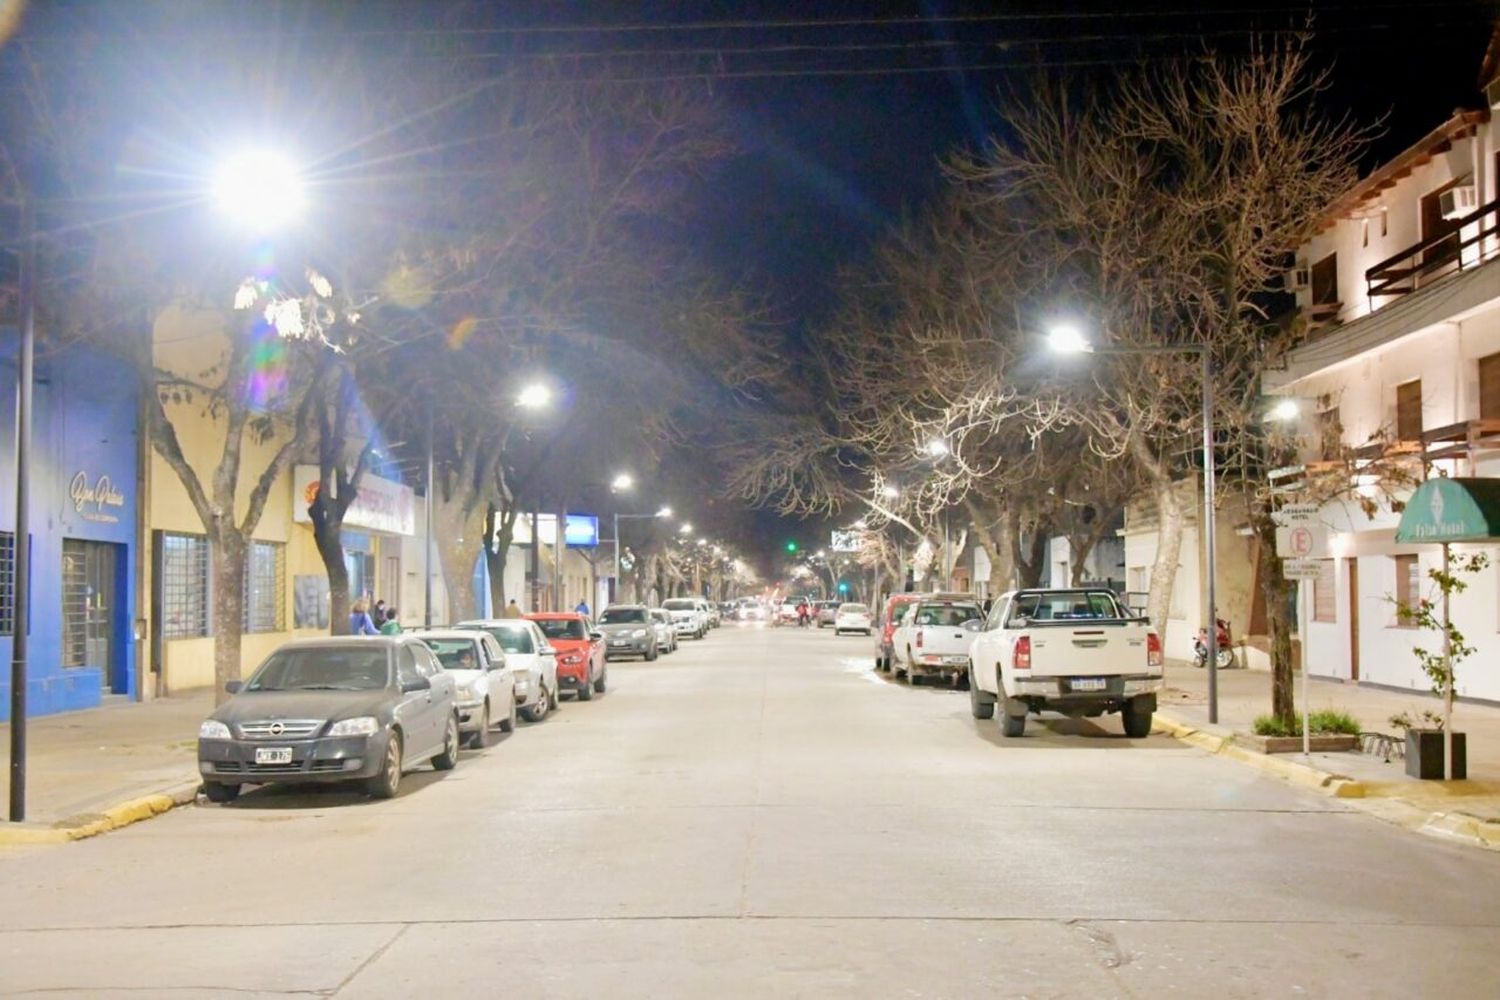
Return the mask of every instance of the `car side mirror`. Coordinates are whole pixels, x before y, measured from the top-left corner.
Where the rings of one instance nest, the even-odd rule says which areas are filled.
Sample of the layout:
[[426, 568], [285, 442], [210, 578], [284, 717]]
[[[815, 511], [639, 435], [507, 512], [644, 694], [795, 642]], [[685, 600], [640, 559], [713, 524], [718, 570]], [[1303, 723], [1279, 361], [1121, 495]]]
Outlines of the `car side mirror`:
[[589, 638], [596, 641], [604, 638], [604, 634], [597, 630], [593, 630], [588, 633]]
[[983, 621], [979, 619], [969, 619], [963, 623], [962, 627], [966, 630], [972, 632], [977, 632], [981, 630], [983, 625]]
[[1010, 619], [1007, 627], [1016, 628], [1023, 628], [1029, 626], [1029, 618], [1022, 616], [1015, 616]]
[[539, 654], [545, 656], [556, 654], [556, 648], [550, 645], [544, 645], [539, 648]]
[[232, 680], [225, 683], [225, 691], [229, 694], [235, 694], [244, 689], [244, 682], [241, 680]]
[[423, 677], [419, 677], [408, 680], [402, 683], [401, 687], [402, 693], [411, 693], [424, 690], [430, 690], [432, 686], [430, 679]]

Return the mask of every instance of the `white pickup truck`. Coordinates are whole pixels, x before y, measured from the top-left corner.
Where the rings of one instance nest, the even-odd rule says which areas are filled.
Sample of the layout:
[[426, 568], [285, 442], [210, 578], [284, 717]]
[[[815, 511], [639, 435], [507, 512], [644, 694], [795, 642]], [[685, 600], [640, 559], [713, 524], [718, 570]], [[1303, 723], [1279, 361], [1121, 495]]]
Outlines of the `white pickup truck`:
[[975, 636], [966, 624], [984, 621], [984, 611], [971, 594], [925, 594], [911, 606], [893, 633], [891, 659], [894, 675], [904, 675], [913, 686], [923, 677], [947, 677], [956, 682], [968, 670], [969, 648]]
[[971, 628], [970, 669], [971, 712], [976, 719], [993, 718], [998, 704], [1002, 711], [1000, 721], [1005, 737], [1023, 736], [1027, 714], [1050, 710], [1073, 716], [1097, 716], [1106, 712], [1122, 712], [1125, 733], [1134, 739], [1148, 736], [1159, 690], [1163, 687], [1163, 656], [1160, 638], [1145, 620], [1133, 616], [1108, 589], [1031, 589], [1006, 593], [996, 600], [986, 621]]

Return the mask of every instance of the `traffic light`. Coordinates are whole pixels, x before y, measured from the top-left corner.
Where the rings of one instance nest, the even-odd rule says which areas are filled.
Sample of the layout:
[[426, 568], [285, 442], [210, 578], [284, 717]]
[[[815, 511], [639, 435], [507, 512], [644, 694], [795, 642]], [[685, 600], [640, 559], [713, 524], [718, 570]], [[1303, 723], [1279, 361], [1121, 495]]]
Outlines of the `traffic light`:
[[846, 594], [849, 590], [849, 584], [846, 582], [840, 581], [838, 585], [838, 591], [842, 594]]
[[786, 541], [785, 549], [790, 554], [795, 554], [798, 550], [799, 547], [797, 542], [793, 540]]

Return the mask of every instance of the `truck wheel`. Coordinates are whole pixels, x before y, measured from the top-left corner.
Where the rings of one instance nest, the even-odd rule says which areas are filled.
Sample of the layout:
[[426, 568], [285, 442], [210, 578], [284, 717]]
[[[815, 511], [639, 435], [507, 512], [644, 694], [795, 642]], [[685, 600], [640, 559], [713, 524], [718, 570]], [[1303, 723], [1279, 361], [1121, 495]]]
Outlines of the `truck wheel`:
[[1006, 714], [1001, 717], [1001, 724], [1003, 735], [1008, 738], [1017, 738], [1024, 735], [1026, 723], [1026, 715], [1014, 716]]
[[969, 689], [969, 697], [972, 717], [976, 719], [988, 719], [993, 718], [996, 706], [996, 700], [993, 695], [979, 690], [974, 679], [971, 665], [969, 671], [968, 679]]
[[1128, 706], [1122, 714], [1123, 726], [1126, 736], [1133, 739], [1145, 738], [1150, 734], [1153, 715], [1152, 711], [1139, 712]]

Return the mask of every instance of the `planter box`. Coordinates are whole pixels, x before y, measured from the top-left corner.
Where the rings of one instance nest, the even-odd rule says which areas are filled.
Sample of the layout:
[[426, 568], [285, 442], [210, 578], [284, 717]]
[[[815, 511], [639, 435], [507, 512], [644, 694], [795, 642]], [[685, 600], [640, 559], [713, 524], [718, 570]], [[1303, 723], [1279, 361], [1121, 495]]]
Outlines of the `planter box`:
[[[1303, 746], [1302, 736], [1282, 737], [1273, 737], [1244, 733], [1236, 733], [1235, 742], [1248, 748], [1266, 754], [1291, 753], [1301, 753]], [[1312, 735], [1310, 741], [1310, 751], [1315, 752], [1345, 752], [1359, 749], [1358, 736], [1340, 734]]]
[[[1444, 738], [1442, 730], [1425, 730], [1408, 729], [1406, 735], [1406, 775], [1424, 780], [1444, 780]], [[1458, 780], [1466, 779], [1466, 746], [1464, 733], [1454, 732], [1452, 736], [1453, 752], [1453, 779]]]

